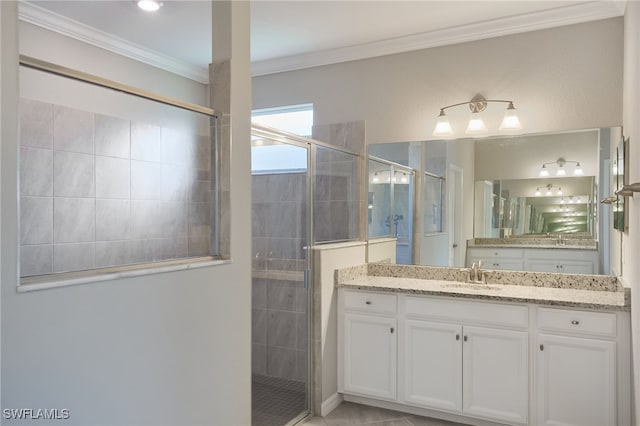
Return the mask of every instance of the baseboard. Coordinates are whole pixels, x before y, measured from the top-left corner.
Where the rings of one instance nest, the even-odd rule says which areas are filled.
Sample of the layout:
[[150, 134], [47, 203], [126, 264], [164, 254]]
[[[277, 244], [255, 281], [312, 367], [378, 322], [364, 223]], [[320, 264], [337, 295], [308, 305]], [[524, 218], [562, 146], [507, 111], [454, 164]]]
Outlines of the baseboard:
[[325, 417], [330, 413], [342, 403], [344, 399], [342, 394], [335, 393], [326, 400], [322, 402], [320, 416]]

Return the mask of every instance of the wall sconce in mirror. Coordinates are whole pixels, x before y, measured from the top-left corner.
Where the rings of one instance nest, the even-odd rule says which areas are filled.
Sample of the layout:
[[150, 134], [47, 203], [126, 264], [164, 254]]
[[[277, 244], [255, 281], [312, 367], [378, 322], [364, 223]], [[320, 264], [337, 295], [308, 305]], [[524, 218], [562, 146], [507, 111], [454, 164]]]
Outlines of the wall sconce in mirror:
[[573, 170], [573, 174], [577, 176], [583, 175], [583, 170], [579, 161], [566, 160], [561, 157], [554, 161], [548, 162], [543, 163], [541, 167], [539, 175], [543, 177], [549, 176], [549, 168], [546, 166], [555, 165], [556, 168], [555, 173], [556, 176], [566, 176], [567, 174], [565, 165], [568, 163], [575, 164]]
[[468, 105], [471, 112], [471, 116], [465, 133], [468, 135], [478, 135], [486, 133], [488, 129], [481, 115], [486, 108], [488, 103], [509, 103], [499, 129], [501, 131], [509, 131], [520, 130], [522, 127], [512, 100], [489, 100], [478, 94], [470, 101], [449, 105], [441, 108], [433, 134], [438, 137], [448, 137], [453, 135], [453, 129], [449, 120], [445, 113], [446, 109], [464, 105]]
[[[561, 187], [552, 185], [553, 184], [548, 184], [542, 188], [547, 190], [545, 191], [541, 191], [540, 187], [536, 188], [535, 196], [541, 196], [543, 193], [547, 196], [551, 196], [555, 195], [559, 196], [563, 196], [563, 192]], [[557, 192], [554, 194], [552, 190], [553, 188], [557, 188]]]

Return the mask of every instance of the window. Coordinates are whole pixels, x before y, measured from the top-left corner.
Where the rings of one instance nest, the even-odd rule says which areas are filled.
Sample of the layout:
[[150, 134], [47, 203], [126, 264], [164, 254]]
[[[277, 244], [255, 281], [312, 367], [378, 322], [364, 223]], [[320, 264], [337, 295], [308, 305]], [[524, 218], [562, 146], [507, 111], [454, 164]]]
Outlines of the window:
[[303, 104], [299, 105], [271, 108], [252, 110], [252, 123], [269, 127], [306, 137], [311, 137], [313, 124], [313, 104]]

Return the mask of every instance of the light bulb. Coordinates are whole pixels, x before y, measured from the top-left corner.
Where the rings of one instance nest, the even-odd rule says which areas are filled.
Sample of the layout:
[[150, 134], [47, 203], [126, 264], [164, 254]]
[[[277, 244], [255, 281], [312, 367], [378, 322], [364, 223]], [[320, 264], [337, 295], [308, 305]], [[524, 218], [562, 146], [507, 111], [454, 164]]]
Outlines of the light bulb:
[[434, 136], [445, 137], [453, 135], [453, 131], [450, 123], [443, 110], [441, 108], [433, 134]]
[[562, 190], [559, 186], [557, 195], [562, 196], [563, 194]]
[[574, 175], [582, 175], [583, 173], [583, 171], [579, 162], [576, 164], [576, 168], [574, 170]]
[[404, 172], [403, 175], [401, 179], [402, 184], [403, 183], [407, 183], [408, 181], [407, 175]]
[[509, 106], [505, 112], [502, 122], [499, 128], [500, 131], [518, 130], [522, 128], [521, 124], [518, 117], [516, 110], [512, 102], [509, 102]]
[[159, 10], [162, 5], [162, 3], [154, 0], [141, 0], [137, 2], [138, 7], [145, 11], [149, 12], [153, 12]]
[[557, 176], [565, 176], [566, 174], [566, 172], [563, 165], [559, 165], [557, 172]]
[[545, 164], [543, 164], [540, 171], [539, 175], [542, 177], [545, 177], [549, 175], [548, 170]]
[[375, 183], [379, 182], [378, 174], [379, 173], [375, 172], [372, 181]]
[[540, 190], [541, 189], [537, 188], [535, 194], [536, 196], [540, 196], [541, 194]]
[[551, 190], [549, 189], [547, 189], [546, 195], [549, 196], [553, 195], [552, 194]]
[[479, 113], [475, 112], [477, 113], [472, 113], [465, 133], [470, 135], [486, 133], [487, 128]]

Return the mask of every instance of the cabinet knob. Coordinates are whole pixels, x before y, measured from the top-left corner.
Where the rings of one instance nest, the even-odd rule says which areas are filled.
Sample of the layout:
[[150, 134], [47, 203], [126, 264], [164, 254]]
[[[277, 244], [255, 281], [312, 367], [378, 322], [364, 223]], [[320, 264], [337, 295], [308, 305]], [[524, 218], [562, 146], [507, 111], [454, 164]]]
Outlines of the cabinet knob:
[[465, 335], [463, 338], [463, 341], [466, 342], [467, 342], [468, 338], [469, 337]]
[[460, 339], [460, 335], [458, 334], [456, 334], [456, 341], [459, 341]]
[[544, 351], [544, 345], [542, 344], [539, 345], [540, 351]]
[[579, 320], [572, 320], [571, 323], [573, 325], [578, 325], [580, 324]]
[[394, 327], [390, 328], [390, 333], [393, 334], [394, 332], [394, 328], [392, 328]]
[[370, 305], [373, 303], [370, 301], [366, 301], [365, 303], [366, 305]]

